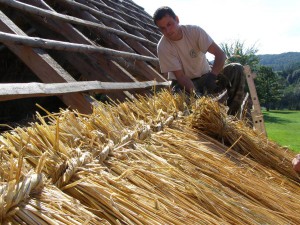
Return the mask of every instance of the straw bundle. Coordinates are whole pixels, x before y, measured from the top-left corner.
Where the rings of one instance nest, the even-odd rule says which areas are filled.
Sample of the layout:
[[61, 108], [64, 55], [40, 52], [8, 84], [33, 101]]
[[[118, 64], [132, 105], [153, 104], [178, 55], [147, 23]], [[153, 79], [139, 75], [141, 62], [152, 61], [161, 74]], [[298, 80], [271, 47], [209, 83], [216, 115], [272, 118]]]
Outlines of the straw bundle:
[[299, 179], [297, 175], [293, 170], [291, 166], [291, 161], [295, 155], [292, 152], [267, 139], [263, 134], [260, 134], [247, 126], [244, 122], [233, 117], [227, 115], [224, 107], [208, 98], [203, 98], [193, 105], [193, 113], [189, 119], [191, 126], [212, 137], [213, 137], [229, 146], [236, 151], [242, 154], [252, 158], [256, 161], [264, 165], [268, 166], [289, 177], [295, 180]]
[[[58, 189], [52, 185], [47, 184], [46, 180], [40, 172], [43, 162], [44, 157], [42, 157], [36, 169], [38, 173], [34, 173], [31, 166], [26, 163], [23, 158], [18, 160], [17, 165], [12, 157], [7, 162], [2, 161], [1, 167], [3, 170], [2, 164], [11, 174], [4, 174], [2, 182], [0, 186], [0, 220], [1, 224], [73, 224], [110, 224], [103, 219], [97, 217], [83, 207], [78, 201], [63, 193]], [[7, 155], [6, 152], [2, 151], [2, 159], [7, 159]], [[23, 175], [19, 175], [21, 171]]]
[[[1, 151], [13, 155], [7, 156], [17, 160], [23, 155], [26, 163], [42, 173], [47, 181], [38, 197], [31, 194], [26, 202], [35, 201], [35, 197], [48, 204], [41, 196], [59, 196], [63, 203], [76, 200], [76, 204], [86, 205], [81, 213], [82, 218], [91, 218], [98, 222], [113, 224], [300, 224], [300, 213], [299, 184], [291, 179], [297, 179], [285, 170], [274, 170], [263, 161], [249, 156], [252, 150], [248, 150], [247, 154], [239, 149], [234, 150], [243, 139], [238, 136], [234, 141], [234, 145], [229, 148], [206, 134], [216, 137], [212, 131], [219, 128], [217, 123], [211, 132], [209, 126], [205, 129], [202, 111], [210, 115], [223, 116], [220, 107], [209, 107], [200, 100], [191, 99], [187, 102], [185, 96], [173, 95], [165, 90], [151, 98], [139, 96], [134, 100], [123, 103], [106, 104], [100, 103], [89, 116], [63, 109], [59, 114], [49, 114], [47, 119], [38, 115], [40, 122], [25, 128], [18, 128], [10, 133], [5, 133], [0, 139]], [[43, 221], [46, 225], [58, 219], [54, 216], [65, 213], [47, 206], [45, 210], [36, 208], [38, 212], [48, 217]], [[292, 153], [274, 145], [272, 154], [276, 154], [277, 159], [289, 159]], [[253, 135], [249, 141], [251, 146], [258, 142], [259, 135]], [[225, 132], [224, 143], [230, 143]], [[7, 221], [15, 222], [12, 217], [6, 217]], [[51, 189], [61, 193], [51, 195]], [[94, 222], [86, 220], [86, 225]], [[67, 195], [69, 200], [64, 200]]]

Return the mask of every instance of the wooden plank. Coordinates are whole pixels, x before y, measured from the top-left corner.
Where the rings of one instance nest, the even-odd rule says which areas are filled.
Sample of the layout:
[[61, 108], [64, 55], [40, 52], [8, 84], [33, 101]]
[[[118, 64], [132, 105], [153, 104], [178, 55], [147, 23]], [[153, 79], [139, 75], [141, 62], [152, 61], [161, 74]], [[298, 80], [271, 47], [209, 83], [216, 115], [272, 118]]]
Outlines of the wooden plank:
[[255, 129], [259, 131], [266, 136], [267, 135], [264, 122], [263, 114], [262, 114], [260, 105], [256, 90], [255, 83], [254, 85], [254, 80], [256, 76], [256, 74], [252, 73], [251, 70], [250, 66], [246, 65], [248, 66], [244, 66], [244, 72], [246, 76], [249, 89], [252, 101], [253, 107], [252, 111], [251, 112], [252, 117], [254, 126]]
[[125, 82], [121, 83], [111, 82], [89, 81], [82, 81], [80, 82], [60, 83], [56, 83], [48, 84], [32, 82], [33, 83], [14, 83], [0, 84], [0, 101], [3, 101], [15, 99], [33, 97], [39, 97], [59, 95], [63, 95], [71, 93], [93, 91], [97, 93], [109, 93], [118, 91], [141, 90], [148, 89], [154, 87], [169, 87], [171, 82], [161, 82], [159, 83], [154, 81], [140, 82]]
[[[6, 46], [20, 58], [43, 82], [74, 82], [75, 80], [61, 67], [50, 57], [47, 53], [40, 49], [33, 49], [29, 47], [25, 46], [19, 46], [12, 44], [6, 44]], [[87, 101], [83, 95], [77, 93], [71, 95], [60, 97], [65, 104], [73, 109], [77, 109], [83, 113], [92, 113], [92, 108], [91, 104]], [[0, 10], [0, 30], [6, 32], [14, 33], [20, 35], [26, 36], [26, 34], [20, 29]]]

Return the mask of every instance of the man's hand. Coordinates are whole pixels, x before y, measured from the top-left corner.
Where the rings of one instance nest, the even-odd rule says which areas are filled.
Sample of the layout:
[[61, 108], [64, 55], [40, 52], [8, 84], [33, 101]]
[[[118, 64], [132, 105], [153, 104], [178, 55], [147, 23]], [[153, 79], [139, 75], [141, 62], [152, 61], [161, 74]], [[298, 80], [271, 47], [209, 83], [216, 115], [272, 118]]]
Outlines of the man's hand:
[[195, 91], [195, 87], [193, 83], [189, 77], [185, 75], [183, 71], [181, 70], [177, 70], [179, 71], [173, 71], [173, 72], [176, 77], [176, 79], [178, 83], [181, 87], [181, 88], [185, 90], [186, 92], [191, 93], [192, 93], [194, 89]]
[[297, 172], [300, 173], [300, 154], [295, 155], [297, 156], [292, 160], [293, 169]]

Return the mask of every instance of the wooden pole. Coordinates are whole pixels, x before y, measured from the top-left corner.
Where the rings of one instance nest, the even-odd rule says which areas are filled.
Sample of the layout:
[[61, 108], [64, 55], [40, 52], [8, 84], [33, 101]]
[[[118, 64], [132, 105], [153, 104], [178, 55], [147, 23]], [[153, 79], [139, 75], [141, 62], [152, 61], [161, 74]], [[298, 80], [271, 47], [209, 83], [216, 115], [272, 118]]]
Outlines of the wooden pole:
[[73, 93], [93, 91], [97, 93], [109, 93], [119, 91], [133, 90], [133, 91], [137, 90], [148, 89], [154, 87], [169, 87], [170, 82], [158, 82], [154, 81], [140, 82], [122, 82], [118, 83], [114, 82], [87, 81], [86, 81], [79, 81], [81, 82], [58, 83], [53, 83], [49, 84], [32, 82], [33, 83], [12, 83], [0, 84], [0, 101], [12, 100], [15, 99], [31, 97], [39, 97], [59, 95], [63, 95]]
[[120, 51], [115, 50], [102, 47], [98, 47], [89, 45], [79, 44], [52, 40], [48, 39], [44, 39], [36, 37], [31, 37], [13, 34], [2, 32], [0, 32], [0, 42], [13, 44], [18, 45], [23, 45], [38, 48], [67, 51], [73, 52], [90, 53], [98, 53], [113, 57], [120, 57], [129, 59], [145, 61], [158, 63], [158, 59], [151, 57]]

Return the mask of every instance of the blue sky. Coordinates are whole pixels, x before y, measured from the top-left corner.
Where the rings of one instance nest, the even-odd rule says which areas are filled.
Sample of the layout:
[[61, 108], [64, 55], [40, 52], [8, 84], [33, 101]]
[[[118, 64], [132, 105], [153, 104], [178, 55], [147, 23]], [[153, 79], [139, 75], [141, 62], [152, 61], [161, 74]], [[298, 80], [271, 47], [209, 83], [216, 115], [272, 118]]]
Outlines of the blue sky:
[[232, 43], [237, 40], [244, 42], [246, 47], [252, 47], [253, 45], [259, 50], [257, 54], [276, 54], [293, 51], [294, 52], [300, 52], [300, 0], [205, 0], [138, 0], [132, 0], [137, 4], [142, 7], [152, 16], [155, 10], [159, 7], [165, 5], [171, 7], [178, 16], [181, 24], [193, 24], [198, 25], [207, 31], [217, 44], [224, 43]]

